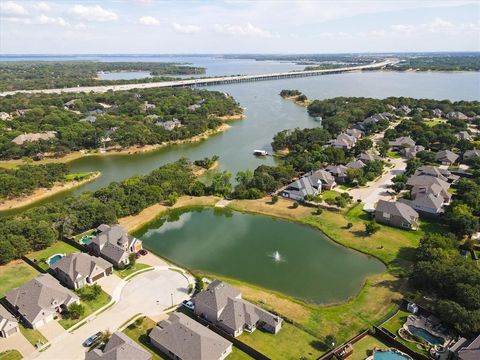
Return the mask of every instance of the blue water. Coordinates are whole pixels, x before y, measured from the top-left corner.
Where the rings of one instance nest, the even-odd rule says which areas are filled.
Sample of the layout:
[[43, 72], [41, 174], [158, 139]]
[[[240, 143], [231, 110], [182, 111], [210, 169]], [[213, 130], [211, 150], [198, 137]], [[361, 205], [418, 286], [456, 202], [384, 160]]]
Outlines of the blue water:
[[376, 351], [374, 354], [374, 360], [410, 360], [410, 357], [398, 353], [393, 351], [383, 351], [385, 352]]
[[58, 254], [54, 256], [50, 259], [49, 264], [51, 266], [53, 265], [60, 260], [63, 256], [59, 254]]
[[413, 326], [414, 325], [409, 325], [409, 331], [413, 334], [421, 338], [422, 338], [428, 342], [432, 345], [441, 345], [444, 343], [444, 339], [436, 336], [427, 331], [427, 330]]

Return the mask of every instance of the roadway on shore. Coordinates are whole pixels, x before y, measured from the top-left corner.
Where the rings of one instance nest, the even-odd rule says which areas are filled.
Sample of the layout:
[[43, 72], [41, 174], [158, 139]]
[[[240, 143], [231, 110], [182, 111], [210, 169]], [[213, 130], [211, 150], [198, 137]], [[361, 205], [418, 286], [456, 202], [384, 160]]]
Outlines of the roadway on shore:
[[254, 81], [270, 80], [321, 75], [346, 72], [376, 69], [380, 69], [387, 65], [391, 65], [397, 63], [398, 59], [386, 59], [386, 60], [369, 64], [331, 69], [286, 72], [280, 73], [275, 73], [251, 75], [224, 76], [220, 77], [203, 78], [147, 83], [117, 85], [95, 86], [50, 89], [24, 90], [9, 91], [0, 93], [0, 96], [13, 95], [19, 93], [41, 93], [48, 94], [69, 93], [92, 92], [122, 91], [134, 89], [177, 87], [203, 86]]

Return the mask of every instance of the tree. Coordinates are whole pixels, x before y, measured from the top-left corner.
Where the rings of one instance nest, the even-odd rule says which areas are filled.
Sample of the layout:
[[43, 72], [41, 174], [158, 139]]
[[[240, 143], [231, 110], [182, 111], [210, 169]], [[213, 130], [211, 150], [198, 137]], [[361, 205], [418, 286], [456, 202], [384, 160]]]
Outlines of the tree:
[[472, 209], [468, 205], [464, 204], [457, 204], [459, 205], [454, 205], [452, 209], [449, 209], [447, 216], [450, 226], [454, 232], [457, 236], [462, 237], [466, 235], [471, 235], [477, 232], [479, 228], [479, 219], [472, 214]]
[[135, 253], [131, 253], [129, 256], [129, 265], [130, 267], [134, 267], [136, 263], [136, 255]]
[[371, 221], [365, 223], [365, 232], [367, 235], [371, 235], [375, 233], [380, 230], [380, 225], [379, 225], [373, 221]]
[[227, 171], [223, 171], [215, 174], [212, 180], [211, 189], [213, 194], [220, 195], [225, 197], [229, 195], [230, 194], [232, 190], [231, 179], [232, 175], [231, 173]]
[[358, 155], [372, 148], [373, 146], [373, 142], [371, 139], [367, 138], [363, 138], [359, 140], [358, 140], [355, 145], [353, 149], [354, 154], [357, 155]]
[[85, 309], [83, 305], [75, 303], [73, 303], [67, 307], [67, 316], [73, 319], [77, 319], [84, 315], [85, 311]]

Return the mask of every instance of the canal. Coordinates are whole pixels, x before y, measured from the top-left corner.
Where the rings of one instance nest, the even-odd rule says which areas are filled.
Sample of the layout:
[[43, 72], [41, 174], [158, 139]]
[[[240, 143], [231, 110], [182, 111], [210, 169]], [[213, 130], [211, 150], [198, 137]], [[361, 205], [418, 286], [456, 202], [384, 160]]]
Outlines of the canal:
[[172, 210], [136, 234], [143, 242], [144, 247], [153, 252], [191, 270], [198, 270], [237, 279], [292, 296], [314, 304], [324, 304], [342, 301], [358, 293], [367, 276], [385, 271], [385, 266], [375, 258], [350, 250], [331, 241], [319, 231], [307, 226], [257, 215], [252, 215], [221, 209]]

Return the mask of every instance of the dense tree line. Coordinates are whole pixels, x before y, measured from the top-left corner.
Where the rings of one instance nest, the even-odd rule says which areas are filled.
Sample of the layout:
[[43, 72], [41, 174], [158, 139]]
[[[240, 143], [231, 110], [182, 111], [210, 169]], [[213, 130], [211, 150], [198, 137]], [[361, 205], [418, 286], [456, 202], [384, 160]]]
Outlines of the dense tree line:
[[[101, 93], [57, 94], [28, 95], [22, 94], [0, 98], [0, 108], [7, 113], [14, 114], [10, 121], [0, 121], [0, 159], [14, 159], [26, 156], [34, 157], [39, 153], [52, 153], [58, 155], [81, 149], [97, 149], [103, 145], [107, 147], [126, 147], [134, 145], [147, 145], [189, 138], [211, 129], [217, 128], [221, 123], [217, 116], [230, 115], [240, 112], [240, 108], [233, 98], [222, 93], [203, 90], [181, 89], [146, 89], [140, 90]], [[57, 134], [55, 139], [29, 142], [19, 145], [12, 142], [15, 137], [24, 133], [32, 133], [56, 130]], [[169, 130], [162, 126], [163, 122], [178, 119], [181, 125]], [[81, 121], [96, 111], [94, 122]], [[29, 109], [25, 114], [15, 115], [15, 110]], [[198, 105], [192, 109], [191, 105]]]
[[293, 89], [285, 89], [280, 91], [280, 96], [284, 98], [289, 97], [298, 96], [302, 94], [299, 90]]
[[399, 71], [415, 70], [420, 71], [480, 71], [480, 57], [478, 53], [471, 53], [469, 54], [460, 54], [438, 55], [427, 55], [403, 58], [401, 62], [397, 64], [387, 66], [387, 69]]
[[50, 245], [62, 235], [66, 236], [82, 232], [98, 226], [103, 223], [116, 223], [118, 218], [135, 214], [147, 207], [159, 202], [170, 204], [175, 203], [177, 197], [185, 194], [198, 195], [208, 194], [212, 190], [197, 180], [193, 174], [191, 162], [184, 158], [176, 162], [165, 165], [144, 176], [135, 176], [120, 182], [114, 182], [103, 188], [93, 193], [85, 193], [76, 197], [70, 197], [60, 202], [53, 202], [30, 209], [19, 215], [4, 218], [0, 219], [0, 264], [4, 264], [33, 250], [40, 250]]
[[[31, 61], [8, 61], [0, 63], [0, 91], [25, 90], [34, 89], [105, 85], [109, 85], [133, 83], [140, 83], [171, 80], [171, 76], [179, 75], [198, 74], [204, 74], [206, 69], [189, 66], [184, 64], [155, 62], [104, 62], [82, 61], [66, 61], [62, 62], [50, 61], [35, 62]], [[101, 80], [97, 78], [97, 72], [118, 72], [120, 71], [142, 71], [149, 72], [152, 77], [142, 79], [122, 80]]]
[[39, 165], [22, 165], [17, 168], [9, 169], [0, 168], [0, 199], [11, 198], [29, 194], [34, 190], [38, 188], [50, 188], [57, 182], [65, 181], [65, 176], [69, 173], [69, 169], [68, 165], [61, 163], [51, 163], [53, 164]]
[[472, 335], [480, 333], [480, 268], [467, 258], [460, 255], [457, 241], [452, 237], [435, 234], [428, 234], [421, 241], [420, 245], [416, 251], [416, 261], [411, 278], [411, 283], [429, 297], [435, 296], [434, 307], [435, 314], [445, 323], [463, 335]]

